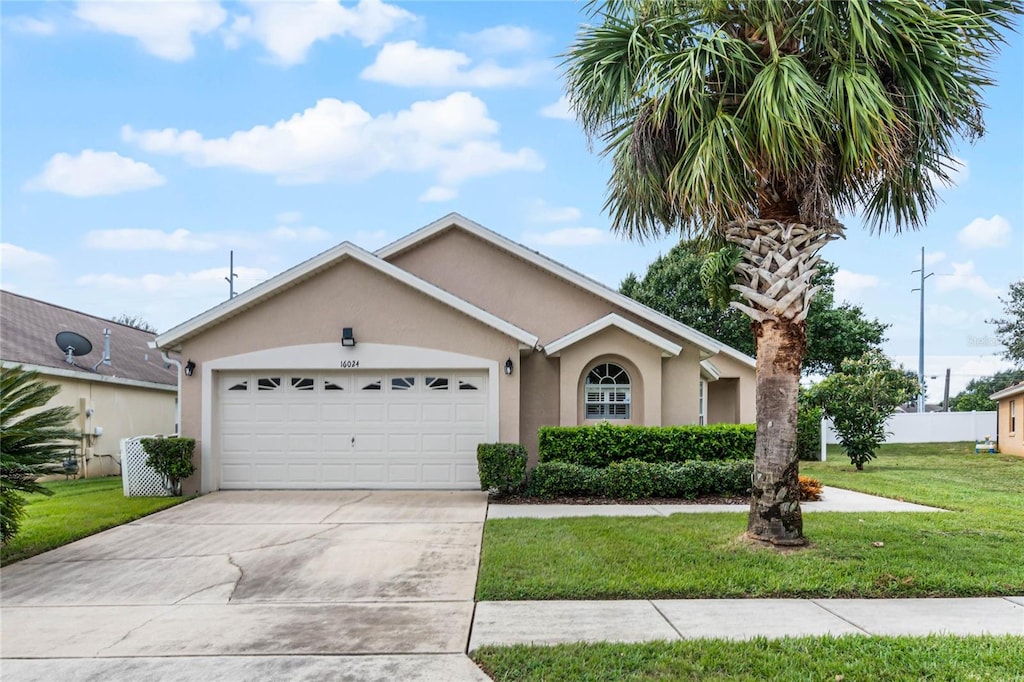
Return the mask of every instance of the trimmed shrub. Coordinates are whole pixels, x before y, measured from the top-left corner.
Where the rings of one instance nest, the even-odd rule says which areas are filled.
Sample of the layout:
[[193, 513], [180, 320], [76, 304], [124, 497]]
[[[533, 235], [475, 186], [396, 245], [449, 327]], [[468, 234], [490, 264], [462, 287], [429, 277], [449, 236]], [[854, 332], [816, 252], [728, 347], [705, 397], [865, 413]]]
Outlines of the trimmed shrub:
[[704, 495], [732, 496], [749, 494], [753, 463], [747, 460], [721, 461], [692, 461], [680, 463], [653, 463], [633, 459], [613, 463], [605, 468], [597, 468], [562, 462], [547, 462], [538, 464], [532, 472], [527, 494], [540, 497], [592, 496], [631, 500], [662, 497], [691, 499]]
[[165, 489], [174, 496], [181, 496], [181, 481], [192, 475], [195, 469], [192, 459], [195, 443], [194, 438], [173, 437], [165, 438], [140, 438], [142, 447], [147, 456], [146, 464], [162, 476]]
[[801, 404], [798, 411], [797, 434], [797, 454], [799, 459], [805, 461], [819, 461], [821, 450], [821, 426], [822, 412], [821, 408]]
[[510, 443], [480, 443], [477, 448], [478, 469], [481, 485], [481, 490], [493, 490], [500, 494], [505, 495], [517, 492], [524, 487], [526, 479], [527, 453], [523, 445]]
[[550, 462], [539, 464], [532, 470], [527, 487], [527, 495], [541, 497], [562, 497], [599, 495], [600, 491], [598, 483], [599, 470], [575, 464], [563, 462]]
[[673, 462], [753, 459], [756, 429], [754, 425], [719, 424], [703, 426], [684, 426], [650, 427], [630, 425], [615, 425], [605, 422], [594, 426], [544, 427], [538, 430], [540, 462], [568, 462], [591, 467], [606, 467], [611, 463], [633, 459], [645, 462]]
[[800, 496], [800, 501], [817, 501], [821, 499], [822, 493], [822, 484], [816, 479], [806, 476], [800, 475], [798, 478], [799, 482]]

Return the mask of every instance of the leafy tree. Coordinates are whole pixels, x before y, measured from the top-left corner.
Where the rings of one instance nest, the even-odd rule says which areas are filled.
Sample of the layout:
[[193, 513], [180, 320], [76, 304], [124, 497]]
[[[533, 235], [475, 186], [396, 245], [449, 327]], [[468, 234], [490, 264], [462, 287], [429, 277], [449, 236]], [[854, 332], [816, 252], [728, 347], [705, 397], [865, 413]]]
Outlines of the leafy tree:
[[142, 438], [140, 442], [147, 456], [146, 464], [161, 475], [163, 487], [172, 495], [181, 496], [182, 492], [181, 483], [195, 472], [195, 467], [192, 459], [196, 439], [179, 437], [152, 437]]
[[950, 409], [955, 412], [974, 411], [991, 411], [996, 410], [997, 406], [996, 402], [989, 399], [990, 395], [1024, 380], [1024, 369], [1019, 370], [1007, 370], [995, 373], [994, 375], [971, 380], [963, 390], [950, 400]]
[[989, 320], [988, 323], [997, 325], [996, 330], [997, 339], [1007, 348], [1002, 356], [1018, 367], [1024, 368], [1024, 278], [1010, 285], [1009, 292], [1006, 298], [1000, 297], [1006, 317], [999, 319]]
[[[631, 272], [620, 286], [620, 292], [749, 355], [756, 354], [755, 341], [750, 318], [733, 307], [722, 308], [713, 305], [701, 282], [701, 269], [705, 259], [699, 242], [683, 241], [650, 264], [641, 281]], [[812, 301], [806, 320], [807, 347], [802, 366], [805, 373], [826, 375], [838, 370], [842, 361], [848, 357], [858, 357], [869, 349], [878, 348], [884, 340], [884, 332], [888, 325], [866, 317], [861, 307], [845, 303], [835, 305], [834, 278], [838, 267], [823, 261], [810, 284], [821, 288]]]
[[37, 483], [35, 479], [45, 472], [44, 465], [59, 459], [74, 449], [80, 434], [68, 426], [77, 415], [71, 407], [63, 406], [42, 409], [60, 390], [60, 386], [43, 383], [37, 371], [25, 371], [19, 366], [0, 368], [0, 541], [5, 543], [17, 534], [24, 511], [25, 500], [18, 492], [52, 494], [52, 492]]
[[814, 296], [819, 250], [845, 231], [835, 216], [862, 208], [865, 221], [878, 232], [922, 227], [937, 198], [935, 183], [947, 181], [955, 142], [982, 136], [982, 89], [991, 83], [987, 69], [1021, 7], [1006, 0], [884, 0], [740, 2], [717, 0], [596, 0], [590, 4], [591, 22], [581, 28], [566, 57], [567, 89], [572, 108], [591, 139], [601, 140], [612, 165], [606, 205], [614, 230], [638, 241], [672, 231], [736, 248], [717, 263], [732, 263], [733, 288], [743, 299], [730, 304], [753, 318], [757, 350], [757, 443], [748, 536], [779, 544], [804, 544], [795, 451], [798, 382], [807, 342], [805, 319]]
[[140, 316], [127, 313], [123, 313], [112, 318], [111, 321], [120, 324], [138, 329], [144, 331], [156, 334], [158, 330], [146, 320]]
[[885, 423], [900, 405], [921, 391], [919, 382], [900, 367], [893, 367], [890, 361], [879, 351], [869, 351], [859, 358], [844, 360], [841, 369], [810, 389], [808, 397], [809, 401], [821, 407], [824, 415], [831, 419], [842, 446], [857, 470], [863, 470], [863, 465], [875, 457], [874, 452], [886, 440]]

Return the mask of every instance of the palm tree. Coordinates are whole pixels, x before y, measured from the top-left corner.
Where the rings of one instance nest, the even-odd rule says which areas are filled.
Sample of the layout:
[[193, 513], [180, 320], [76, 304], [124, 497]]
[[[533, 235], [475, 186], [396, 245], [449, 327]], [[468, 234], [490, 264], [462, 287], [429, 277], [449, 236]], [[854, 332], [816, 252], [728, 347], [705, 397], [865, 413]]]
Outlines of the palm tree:
[[566, 57], [567, 89], [572, 108], [592, 141], [600, 140], [612, 163], [606, 206], [616, 232], [641, 241], [671, 231], [734, 246], [728, 266], [741, 301], [730, 303], [750, 317], [757, 344], [756, 393], [757, 443], [748, 536], [778, 544], [804, 544], [795, 452], [798, 380], [806, 343], [805, 320], [812, 297], [819, 249], [845, 232], [837, 216], [860, 211], [874, 232], [922, 227], [936, 201], [936, 184], [949, 181], [954, 143], [961, 137], [972, 141], [983, 134], [982, 89], [991, 83], [986, 69], [1021, 7], [1011, 0], [605, 0], [588, 5], [593, 24], [583, 26]]
[[52, 494], [49, 490], [37, 483], [36, 479], [43, 472], [42, 465], [61, 458], [74, 449], [80, 434], [68, 426], [76, 415], [72, 407], [62, 406], [42, 409], [50, 399], [60, 391], [60, 386], [43, 383], [37, 371], [27, 371], [18, 366], [0, 368], [0, 541], [6, 542], [17, 533], [23, 513], [24, 500], [17, 492]]

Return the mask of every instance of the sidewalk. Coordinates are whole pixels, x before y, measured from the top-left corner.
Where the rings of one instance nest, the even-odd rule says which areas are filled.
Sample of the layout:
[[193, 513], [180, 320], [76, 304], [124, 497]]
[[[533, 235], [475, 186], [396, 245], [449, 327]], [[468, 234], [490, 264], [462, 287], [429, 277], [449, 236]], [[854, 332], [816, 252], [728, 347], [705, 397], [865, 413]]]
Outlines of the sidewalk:
[[[597, 516], [667, 516], [678, 513], [749, 512], [749, 504], [684, 504], [622, 505], [618, 504], [600, 505], [530, 504], [492, 504], [488, 506], [487, 519], [517, 518], [547, 518]], [[801, 512], [942, 512], [947, 510], [915, 504], [843, 489], [824, 486], [823, 491], [823, 500], [816, 502], [801, 502]]]
[[1001, 598], [937, 599], [722, 599], [482, 602], [476, 605], [469, 651], [487, 645], [539, 644], [546, 645], [575, 642], [635, 642], [705, 638], [748, 639], [759, 636], [769, 637], [859, 634], [863, 635], [992, 634], [1024, 635], [1024, 596]]

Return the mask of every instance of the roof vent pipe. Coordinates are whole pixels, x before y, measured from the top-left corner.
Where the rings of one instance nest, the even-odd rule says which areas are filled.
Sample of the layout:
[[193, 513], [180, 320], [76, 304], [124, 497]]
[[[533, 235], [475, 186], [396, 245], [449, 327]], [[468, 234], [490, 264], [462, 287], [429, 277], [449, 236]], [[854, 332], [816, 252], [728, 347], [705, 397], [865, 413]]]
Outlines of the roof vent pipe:
[[104, 364], [110, 366], [112, 365], [110, 353], [110, 339], [111, 331], [108, 327], [103, 330], [104, 338], [104, 344], [103, 355], [100, 361], [95, 364], [92, 368], [94, 372], [98, 368], [100, 364]]

